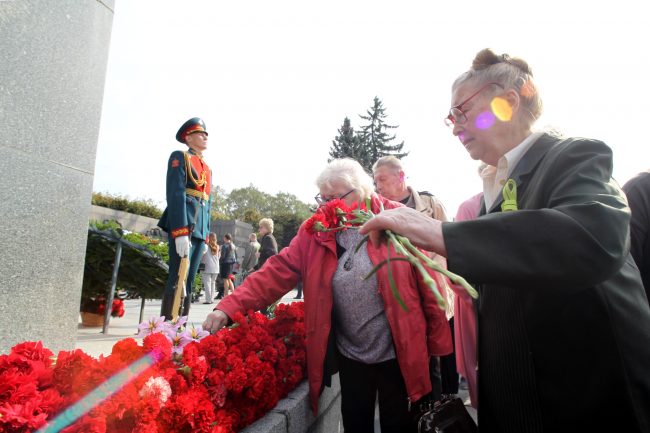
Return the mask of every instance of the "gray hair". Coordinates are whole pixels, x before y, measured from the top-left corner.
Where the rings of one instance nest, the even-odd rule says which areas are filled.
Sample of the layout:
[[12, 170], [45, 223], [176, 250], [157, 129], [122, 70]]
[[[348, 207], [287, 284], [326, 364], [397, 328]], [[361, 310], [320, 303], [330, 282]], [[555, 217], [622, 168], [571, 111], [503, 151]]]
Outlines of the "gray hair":
[[543, 105], [537, 87], [534, 82], [532, 70], [522, 58], [511, 57], [507, 54], [497, 55], [490, 49], [485, 49], [477, 53], [471, 68], [456, 79], [452, 86], [452, 91], [464, 84], [471, 82], [481, 86], [492, 82], [501, 84], [506, 90], [513, 89], [519, 94], [522, 102], [522, 107], [528, 115], [526, 120], [529, 127], [542, 115]]
[[331, 187], [332, 183], [338, 182], [342, 183], [351, 189], [353, 188], [357, 190], [363, 199], [370, 197], [374, 191], [374, 186], [372, 178], [356, 160], [345, 158], [340, 159], [335, 159], [330, 162], [316, 179], [316, 184], [319, 189], [325, 186]]
[[274, 223], [272, 219], [270, 218], [263, 218], [259, 221], [258, 225], [261, 227], [265, 227], [270, 233], [273, 233], [274, 229]]
[[387, 155], [389, 156], [384, 156], [378, 159], [374, 164], [372, 168], [374, 173], [377, 168], [384, 166], [388, 167], [397, 171], [402, 171], [403, 167], [400, 159], [392, 155]]

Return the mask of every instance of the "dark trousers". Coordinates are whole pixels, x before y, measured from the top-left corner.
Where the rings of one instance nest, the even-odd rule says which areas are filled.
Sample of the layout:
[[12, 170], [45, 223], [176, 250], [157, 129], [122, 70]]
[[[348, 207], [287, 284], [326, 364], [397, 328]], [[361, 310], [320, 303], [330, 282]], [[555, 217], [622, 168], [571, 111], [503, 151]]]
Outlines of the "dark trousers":
[[408, 433], [417, 431], [412, 414], [408, 409], [408, 398], [404, 381], [396, 359], [374, 364], [367, 364], [352, 360], [339, 354], [338, 358], [341, 389], [341, 411], [345, 433], [374, 433], [374, 425], [375, 403], [378, 396], [381, 433]]
[[[459, 389], [459, 375], [457, 371], [455, 352], [452, 352], [451, 354], [440, 357], [440, 367], [442, 383], [442, 394], [457, 394]], [[454, 338], [454, 318], [452, 317], [449, 322], [452, 338], [452, 344], [455, 345]]]
[[442, 390], [442, 384], [440, 368], [440, 357], [436, 356], [432, 356], [429, 360], [430, 379], [432, 387], [431, 397], [433, 401], [437, 401], [441, 400]]
[[[163, 296], [161, 308], [161, 316], [165, 316], [167, 320], [171, 320], [174, 295], [174, 286], [178, 278], [178, 272], [180, 265], [180, 258], [176, 250], [175, 241], [171, 238], [169, 241], [169, 272], [167, 282]], [[189, 309], [191, 302], [191, 295], [193, 291], [193, 284], [204, 250], [205, 241], [203, 239], [191, 238], [191, 246], [189, 255], [190, 263], [186, 283], [186, 293], [183, 307], [181, 315], [185, 316], [189, 314]]]

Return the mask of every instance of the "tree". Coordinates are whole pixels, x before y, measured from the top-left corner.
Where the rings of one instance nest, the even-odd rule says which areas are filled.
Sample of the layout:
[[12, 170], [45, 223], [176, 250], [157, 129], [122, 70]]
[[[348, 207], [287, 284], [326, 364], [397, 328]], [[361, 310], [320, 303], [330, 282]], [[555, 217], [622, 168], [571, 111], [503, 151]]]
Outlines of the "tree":
[[339, 135], [332, 140], [332, 146], [329, 153], [330, 157], [329, 162], [334, 159], [347, 157], [359, 161], [364, 168], [368, 163], [368, 155], [367, 148], [363, 146], [362, 142], [359, 136], [355, 134], [354, 129], [351, 125], [350, 119], [345, 117], [343, 124], [338, 131]]
[[247, 187], [243, 188], [233, 189], [225, 200], [226, 213], [231, 219], [244, 220], [248, 210], [257, 210], [262, 215], [266, 215], [270, 213], [272, 209], [273, 196], [258, 189], [251, 184]]
[[227, 192], [220, 186], [216, 185], [212, 185], [211, 193], [212, 197], [211, 220], [228, 220], [229, 218], [226, 203], [228, 196]]
[[295, 237], [302, 222], [310, 216], [304, 217], [294, 213], [286, 212], [280, 212], [270, 216], [274, 222], [274, 236], [278, 244], [278, 248], [279, 250], [289, 245], [292, 239]]
[[301, 201], [294, 195], [289, 193], [280, 192], [272, 199], [271, 208], [271, 214], [284, 213], [282, 212], [296, 215], [304, 220], [311, 216], [309, 205]]
[[360, 115], [361, 118], [370, 123], [361, 127], [361, 131], [358, 134], [362, 144], [368, 156], [367, 160], [359, 161], [368, 172], [372, 172], [372, 165], [380, 158], [388, 155], [392, 155], [400, 159], [408, 155], [408, 152], [401, 152], [404, 145], [404, 141], [398, 144], [390, 144], [395, 139], [395, 135], [390, 136], [388, 131], [398, 127], [398, 125], [393, 126], [385, 123], [385, 119], [387, 115], [380, 99], [376, 96], [374, 99], [373, 106], [367, 111], [367, 115]]

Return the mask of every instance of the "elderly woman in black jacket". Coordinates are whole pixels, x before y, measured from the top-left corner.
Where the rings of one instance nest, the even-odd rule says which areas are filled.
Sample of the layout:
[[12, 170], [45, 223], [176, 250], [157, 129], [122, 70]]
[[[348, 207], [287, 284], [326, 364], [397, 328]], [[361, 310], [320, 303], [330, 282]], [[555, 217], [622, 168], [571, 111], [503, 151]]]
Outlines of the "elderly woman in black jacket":
[[650, 432], [650, 310], [638, 271], [629, 252], [630, 211], [623, 193], [612, 177], [612, 152], [603, 142], [584, 138], [564, 138], [532, 130], [541, 112], [541, 99], [526, 61], [485, 50], [478, 53], [470, 70], [461, 75], [452, 86], [452, 106], [445, 120], [471, 157], [498, 168], [493, 177], [484, 180], [484, 198], [480, 217], [471, 221], [442, 223], [405, 207], [384, 212], [361, 228], [362, 233], [372, 231], [376, 240], [377, 229], [390, 229], [410, 238], [417, 245], [447, 257], [449, 269], [477, 285], [479, 415], [480, 432]]

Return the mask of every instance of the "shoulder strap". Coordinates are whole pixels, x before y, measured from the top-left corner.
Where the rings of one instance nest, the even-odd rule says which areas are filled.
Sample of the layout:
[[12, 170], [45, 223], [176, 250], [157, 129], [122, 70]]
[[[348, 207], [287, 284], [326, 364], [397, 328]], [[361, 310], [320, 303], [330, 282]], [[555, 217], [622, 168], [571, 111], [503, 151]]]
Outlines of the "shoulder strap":
[[192, 174], [191, 173], [192, 166], [191, 163], [189, 153], [186, 151], [182, 151], [184, 156], [185, 168], [186, 173], [185, 174], [185, 183], [187, 186], [188, 173]]

